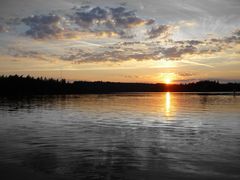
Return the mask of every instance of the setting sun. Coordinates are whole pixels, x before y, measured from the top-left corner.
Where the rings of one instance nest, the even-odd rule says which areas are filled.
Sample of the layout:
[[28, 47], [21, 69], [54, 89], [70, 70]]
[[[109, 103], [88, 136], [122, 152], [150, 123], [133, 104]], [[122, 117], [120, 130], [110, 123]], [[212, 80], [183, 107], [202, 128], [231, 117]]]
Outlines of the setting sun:
[[159, 77], [163, 83], [167, 84], [171, 84], [177, 77], [175, 73], [160, 73], [160, 76]]
[[171, 83], [171, 79], [170, 78], [166, 78], [165, 80], [165, 84], [170, 84]]

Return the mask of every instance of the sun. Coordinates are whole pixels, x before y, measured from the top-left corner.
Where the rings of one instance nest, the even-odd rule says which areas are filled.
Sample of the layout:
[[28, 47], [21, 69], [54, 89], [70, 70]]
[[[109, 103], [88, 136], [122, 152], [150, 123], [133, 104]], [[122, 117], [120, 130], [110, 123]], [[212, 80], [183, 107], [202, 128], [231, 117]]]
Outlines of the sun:
[[165, 81], [165, 84], [171, 84], [172, 80], [169, 78], [167, 78], [163, 81]]
[[160, 73], [158, 77], [162, 83], [167, 84], [172, 84], [175, 80], [177, 76], [174, 72], [169, 73], [171, 72], [162, 72], [164, 73]]

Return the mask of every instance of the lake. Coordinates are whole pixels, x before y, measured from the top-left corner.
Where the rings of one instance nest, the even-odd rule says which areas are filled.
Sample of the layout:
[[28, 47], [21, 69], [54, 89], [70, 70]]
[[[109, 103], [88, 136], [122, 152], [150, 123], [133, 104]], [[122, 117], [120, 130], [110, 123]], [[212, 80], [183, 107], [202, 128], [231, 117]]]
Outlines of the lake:
[[43, 96], [36, 96], [29, 98], [0, 98], [0, 163], [12, 164], [49, 175], [55, 175], [78, 179], [123, 179], [127, 180], [156, 179], [240, 179], [240, 96], [234, 96], [230, 94], [210, 94], [186, 93], [129, 93], [89, 95]]

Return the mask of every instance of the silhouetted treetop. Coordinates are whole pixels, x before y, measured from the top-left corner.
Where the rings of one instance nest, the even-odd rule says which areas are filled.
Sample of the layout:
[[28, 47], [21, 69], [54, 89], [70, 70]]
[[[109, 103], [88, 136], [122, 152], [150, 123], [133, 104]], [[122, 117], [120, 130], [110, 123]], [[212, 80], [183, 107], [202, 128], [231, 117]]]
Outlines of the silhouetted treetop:
[[29, 76], [9, 75], [11, 76], [0, 76], [0, 84], [1, 86], [0, 91], [0, 95], [25, 95], [48, 94], [69, 94], [92, 93], [102, 93], [125, 92], [161, 92], [165, 91], [180, 92], [210, 92], [233, 91], [240, 91], [240, 83], [228, 83], [222, 84], [217, 81], [209, 81], [209, 80], [192, 83], [184, 84], [175, 84], [167, 85], [160, 83], [155, 84], [145, 83], [133, 83], [111, 82], [107, 82], [97, 81], [93, 82], [85, 81], [80, 81], [68, 82], [64, 79], [58, 80], [59, 79], [46, 78], [40, 77], [36, 78]]

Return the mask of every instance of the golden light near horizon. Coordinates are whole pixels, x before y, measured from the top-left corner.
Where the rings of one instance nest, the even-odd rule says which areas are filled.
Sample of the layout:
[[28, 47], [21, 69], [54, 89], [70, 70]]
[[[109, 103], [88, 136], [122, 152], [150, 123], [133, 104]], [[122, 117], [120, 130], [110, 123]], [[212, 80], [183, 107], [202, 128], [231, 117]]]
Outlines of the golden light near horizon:
[[163, 81], [165, 81], [165, 84], [171, 84], [172, 80], [169, 78], [167, 78]]
[[171, 96], [170, 92], [166, 92], [165, 99], [165, 114], [166, 116], [170, 116], [171, 108]]
[[174, 80], [175, 78], [176, 80], [176, 74], [174, 73], [161, 73], [159, 79], [161, 79], [161, 81], [165, 84], [171, 84]]

